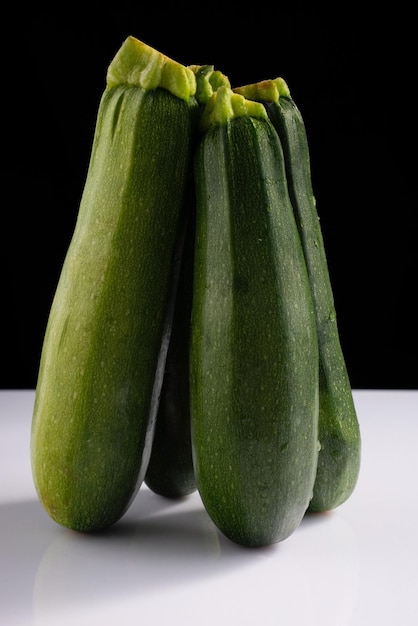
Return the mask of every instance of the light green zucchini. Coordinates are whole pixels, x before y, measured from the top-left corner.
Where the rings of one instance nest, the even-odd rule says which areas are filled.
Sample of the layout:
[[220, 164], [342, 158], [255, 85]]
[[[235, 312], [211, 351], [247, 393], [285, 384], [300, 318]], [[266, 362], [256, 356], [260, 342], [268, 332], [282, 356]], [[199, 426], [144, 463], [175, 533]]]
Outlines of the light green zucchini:
[[128, 37], [108, 67], [106, 87], [99, 106], [91, 157], [74, 233], [64, 263], [51, 308], [42, 350], [31, 431], [31, 454], [34, 483], [41, 503], [52, 518], [61, 525], [80, 531], [100, 530], [117, 521], [127, 509], [144, 479], [149, 460], [171, 324], [167, 314], [171, 297], [178, 243], [185, 221], [185, 210], [195, 124], [195, 77], [192, 71], [132, 37]]
[[284, 540], [297, 528], [309, 505], [317, 467], [318, 446], [318, 345], [313, 305], [305, 261], [288, 193], [282, 151], [279, 139], [262, 105], [250, 102], [221, 85], [208, 101], [201, 118], [202, 135], [195, 154], [196, 214], [196, 238], [191, 340], [191, 421], [192, 447], [197, 485], [205, 507], [217, 527], [232, 541], [252, 548]]
[[360, 469], [361, 453], [361, 434], [347, 368], [339, 336], [333, 293], [322, 232], [312, 185], [309, 149], [305, 125], [301, 113], [291, 96], [286, 82], [280, 77], [274, 80], [269, 80], [239, 88], [234, 91], [258, 102], [264, 102], [268, 114], [281, 139], [284, 153], [289, 191], [305, 255], [314, 302], [317, 324], [320, 360], [319, 397], [319, 431], [320, 449], [317, 474], [309, 511], [323, 511], [335, 508], [347, 500], [355, 489]]

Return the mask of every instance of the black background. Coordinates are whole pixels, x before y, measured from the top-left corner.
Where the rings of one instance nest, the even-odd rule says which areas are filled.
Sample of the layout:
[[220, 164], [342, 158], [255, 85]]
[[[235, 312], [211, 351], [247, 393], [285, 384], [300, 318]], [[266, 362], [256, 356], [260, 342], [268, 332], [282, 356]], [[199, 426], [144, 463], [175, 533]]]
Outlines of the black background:
[[76, 4], [21, 5], [2, 18], [2, 82], [1, 143], [3, 172], [0, 241], [1, 303], [0, 332], [0, 388], [34, 388], [48, 311], [75, 222], [85, 178], [99, 100], [104, 89], [107, 67], [125, 38], [131, 34], [185, 65], [210, 63], [229, 76], [233, 86], [281, 76], [287, 81], [294, 99], [302, 113], [308, 133], [314, 189], [324, 237], [335, 300], [340, 335], [353, 388], [418, 388], [416, 301], [417, 268], [416, 219], [417, 205], [416, 68], [415, 19], [399, 4], [375, 11], [350, 3], [346, 8], [338, 3], [231, 5], [227, 3], [190, 4], [122, 2], [112, 5], [85, 2], [81, 10]]

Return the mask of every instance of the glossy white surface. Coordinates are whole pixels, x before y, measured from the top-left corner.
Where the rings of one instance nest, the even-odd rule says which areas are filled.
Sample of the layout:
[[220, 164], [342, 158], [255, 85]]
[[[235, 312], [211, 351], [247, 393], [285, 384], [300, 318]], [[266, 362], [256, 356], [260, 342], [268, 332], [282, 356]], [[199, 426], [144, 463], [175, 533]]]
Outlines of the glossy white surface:
[[0, 391], [0, 626], [111, 626], [156, 625], [298, 626], [303, 624], [327, 626], [417, 626], [418, 614], [418, 391], [354, 391], [354, 395], [362, 433], [363, 446], [361, 474], [355, 492], [346, 503], [328, 514], [306, 517], [290, 538], [269, 548], [248, 550], [230, 542], [219, 533], [209, 519], [197, 494], [178, 502], [164, 500], [143, 486], [126, 516], [107, 533], [97, 536], [81, 535], [60, 527], [47, 516], [37, 499], [31, 476], [29, 449], [33, 391]]

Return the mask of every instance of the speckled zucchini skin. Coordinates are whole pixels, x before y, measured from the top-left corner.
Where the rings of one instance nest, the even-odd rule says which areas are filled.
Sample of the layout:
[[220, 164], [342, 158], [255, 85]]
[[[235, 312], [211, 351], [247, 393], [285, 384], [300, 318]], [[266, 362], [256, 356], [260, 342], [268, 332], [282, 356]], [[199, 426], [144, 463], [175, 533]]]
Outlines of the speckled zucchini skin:
[[34, 482], [41, 502], [51, 517], [64, 526], [81, 531], [99, 530], [117, 521], [127, 509], [143, 480], [149, 459], [169, 333], [166, 317], [178, 237], [183, 219], [185, 188], [190, 169], [193, 103], [177, 97], [164, 88], [147, 89], [134, 85], [118, 85], [105, 90], [100, 104], [91, 158], [74, 234], [67, 253], [51, 309], [42, 351], [32, 426], [31, 452]]
[[203, 135], [196, 154], [197, 219], [191, 349], [191, 421], [193, 454], [198, 488], [206, 509], [218, 528], [232, 541], [252, 548], [284, 540], [296, 529], [308, 507], [316, 474], [318, 446], [318, 346], [313, 306], [305, 261], [287, 190], [282, 150], [277, 134], [269, 120], [244, 115], [210, 127]]

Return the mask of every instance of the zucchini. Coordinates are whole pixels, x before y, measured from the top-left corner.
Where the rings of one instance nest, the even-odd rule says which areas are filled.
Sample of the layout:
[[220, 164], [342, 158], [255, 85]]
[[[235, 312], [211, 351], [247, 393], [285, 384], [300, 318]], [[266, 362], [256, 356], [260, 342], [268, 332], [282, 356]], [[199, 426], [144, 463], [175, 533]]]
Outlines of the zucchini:
[[128, 37], [108, 67], [106, 86], [99, 106], [91, 157], [74, 232], [64, 262], [50, 311], [41, 354], [31, 432], [31, 457], [34, 482], [40, 501], [50, 516], [61, 525], [83, 532], [100, 530], [117, 521], [128, 508], [143, 480], [149, 460], [170, 330], [167, 314], [170, 303], [177, 247], [185, 221], [186, 192], [191, 164], [197, 102], [194, 97], [196, 82], [192, 71], [132, 37]]
[[189, 378], [189, 345], [192, 298], [194, 241], [194, 213], [190, 210], [189, 221], [184, 244], [176, 293], [169, 346], [166, 359], [164, 375], [160, 398], [150, 459], [144, 483], [156, 494], [169, 498], [177, 498], [189, 495], [197, 490], [193, 466], [190, 427]]
[[313, 306], [306, 266], [287, 188], [282, 151], [279, 139], [262, 105], [249, 102], [222, 85], [209, 99], [201, 116], [201, 137], [195, 153], [196, 231], [191, 340], [190, 392], [192, 448], [197, 486], [207, 512], [222, 533], [236, 543], [251, 547], [266, 545], [284, 540], [297, 528], [309, 505], [316, 473], [318, 449], [318, 345]]
[[[189, 379], [189, 345], [193, 284], [193, 266], [195, 223], [194, 209], [191, 207], [175, 303], [175, 309], [156, 424], [150, 460], [145, 478], [145, 482], [152, 491], [161, 496], [171, 498], [183, 497], [196, 491], [196, 484], [193, 465], [190, 432]], [[221, 84], [230, 87], [229, 79], [212, 65], [190, 65], [189, 68], [194, 72], [196, 79], [196, 90], [195, 97], [199, 105], [204, 105]]]
[[239, 88], [234, 91], [259, 102], [264, 102], [268, 115], [279, 135], [283, 147], [289, 191], [306, 259], [316, 315], [320, 361], [319, 392], [319, 433], [320, 449], [317, 474], [309, 510], [319, 512], [335, 508], [347, 500], [355, 489], [360, 469], [361, 453], [361, 435], [347, 368], [339, 336], [334, 300], [323, 237], [312, 186], [309, 150], [306, 129], [301, 113], [291, 96], [286, 82], [281, 77]]

